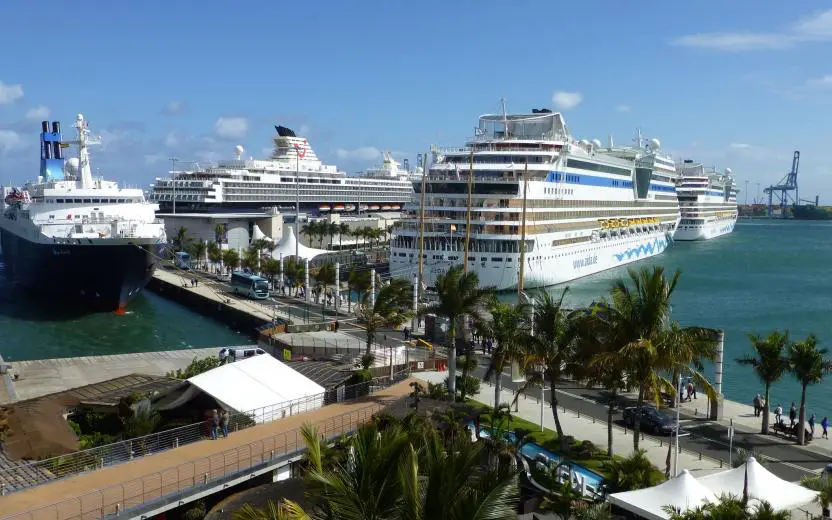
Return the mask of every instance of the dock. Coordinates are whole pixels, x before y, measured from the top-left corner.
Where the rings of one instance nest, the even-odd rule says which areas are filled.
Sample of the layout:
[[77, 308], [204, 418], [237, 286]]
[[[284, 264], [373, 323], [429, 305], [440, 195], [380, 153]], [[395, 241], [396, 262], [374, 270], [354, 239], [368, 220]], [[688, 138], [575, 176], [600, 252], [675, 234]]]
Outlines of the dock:
[[[221, 347], [216, 347], [114, 355], [76, 357], [10, 362], [10, 371], [15, 377], [4, 375], [3, 388], [0, 392], [0, 404], [30, 399], [132, 374], [155, 375], [164, 375], [171, 371], [186, 368], [194, 358], [202, 358], [218, 354]], [[6, 389], [7, 383], [12, 386], [11, 393]]]

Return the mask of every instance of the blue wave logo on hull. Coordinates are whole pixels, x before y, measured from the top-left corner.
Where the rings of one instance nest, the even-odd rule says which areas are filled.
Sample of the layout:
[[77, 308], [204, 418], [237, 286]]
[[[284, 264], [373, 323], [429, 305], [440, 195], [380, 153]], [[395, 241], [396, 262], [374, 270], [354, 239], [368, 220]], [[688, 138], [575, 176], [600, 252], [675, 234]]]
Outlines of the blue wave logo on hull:
[[666, 241], [657, 238], [646, 244], [641, 244], [637, 247], [629, 249], [620, 254], [614, 252], [614, 256], [619, 262], [626, 259], [629, 260], [634, 257], [638, 258], [643, 255], [648, 256], [663, 251], [667, 245]]

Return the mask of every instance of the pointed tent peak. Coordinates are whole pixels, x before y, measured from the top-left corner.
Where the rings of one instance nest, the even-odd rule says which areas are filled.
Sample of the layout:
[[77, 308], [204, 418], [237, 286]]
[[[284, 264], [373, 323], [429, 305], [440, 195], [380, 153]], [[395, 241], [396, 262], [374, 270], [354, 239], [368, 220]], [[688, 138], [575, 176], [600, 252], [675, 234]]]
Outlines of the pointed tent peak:
[[271, 242], [271, 238], [264, 234], [257, 224], [254, 224], [253, 229], [252, 236], [252, 240], [254, 241], [264, 239], [270, 240]]
[[299, 243], [295, 235], [293, 226], [284, 226], [284, 230], [283, 235], [274, 248], [271, 253], [273, 258], [295, 256], [296, 250], [300, 258], [311, 259], [317, 256], [328, 253], [328, 251], [306, 247], [303, 243]]

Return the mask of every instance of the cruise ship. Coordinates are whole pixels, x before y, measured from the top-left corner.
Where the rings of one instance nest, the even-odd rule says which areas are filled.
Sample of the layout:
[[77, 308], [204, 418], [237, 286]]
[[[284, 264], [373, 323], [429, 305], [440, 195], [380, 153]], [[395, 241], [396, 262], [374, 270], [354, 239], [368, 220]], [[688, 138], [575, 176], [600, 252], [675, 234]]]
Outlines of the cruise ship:
[[273, 153], [268, 160], [243, 159], [244, 147], [236, 146], [234, 159], [220, 161], [216, 166], [190, 171], [171, 171], [171, 178], [157, 178], [150, 188], [149, 199], [159, 204], [162, 212], [211, 212], [254, 210], [270, 207], [294, 213], [297, 205], [302, 213], [320, 215], [332, 212], [352, 214], [368, 211], [400, 211], [413, 197], [412, 173], [400, 167], [391, 159], [380, 167], [356, 176], [349, 176], [335, 166], [324, 164], [316, 155], [306, 138], [299, 137], [288, 127], [275, 126], [277, 134], [273, 139]]
[[673, 239], [684, 241], [707, 240], [733, 232], [738, 217], [737, 198], [737, 188], [730, 168], [726, 168], [722, 174], [712, 169], [708, 170], [702, 165], [691, 160], [685, 160], [680, 167], [681, 178], [678, 183], [677, 190], [681, 214], [681, 220]]
[[[432, 150], [432, 163], [425, 173], [424, 218], [411, 217], [395, 228], [391, 248], [390, 268], [392, 276], [411, 277], [418, 271], [420, 243], [423, 239], [423, 286], [431, 289], [438, 275], [466, 260], [470, 270], [477, 273], [482, 285], [504, 290], [517, 288], [522, 247], [525, 259], [523, 285], [530, 288], [558, 284], [660, 254], [669, 246], [680, 218], [673, 163], [666, 163], [665, 156], [659, 157], [658, 140], [637, 149], [604, 150], [599, 142], [573, 139], [561, 114], [545, 109], [533, 109], [531, 114], [491, 114], [481, 116], [473, 138], [462, 148]], [[471, 224], [468, 259], [464, 257], [469, 185], [471, 194], [470, 215]], [[421, 213], [419, 206], [410, 215]]]
[[[74, 125], [78, 132], [78, 141], [63, 141], [59, 122], [42, 122], [41, 145], [41, 170], [37, 180], [22, 187], [3, 187], [0, 205], [0, 230], [5, 276], [29, 290], [96, 310], [122, 310], [148, 283], [166, 244], [165, 225], [154, 216], [158, 206], [145, 200], [142, 190], [121, 188], [114, 182], [92, 177], [88, 149], [88, 144], [95, 144], [99, 141], [90, 135], [87, 122], [80, 113]], [[79, 147], [78, 157], [64, 159], [64, 150], [73, 144]]]

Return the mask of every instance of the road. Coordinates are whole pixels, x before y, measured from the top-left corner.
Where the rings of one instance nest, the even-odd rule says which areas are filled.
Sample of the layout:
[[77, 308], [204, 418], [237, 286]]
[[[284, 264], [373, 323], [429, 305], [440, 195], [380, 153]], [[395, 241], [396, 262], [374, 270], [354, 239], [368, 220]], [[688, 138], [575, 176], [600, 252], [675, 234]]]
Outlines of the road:
[[[781, 478], [791, 481], [796, 481], [807, 474], [818, 474], [832, 461], [830, 457], [796, 445], [779, 437], [759, 435], [759, 431], [736, 425], [733, 442], [734, 448], [754, 449], [767, 458], [767, 468]], [[680, 413], [680, 422], [682, 429], [680, 440], [683, 449], [700, 453], [711, 458], [725, 461], [727, 469], [729, 445], [727, 426], [703, 418]], [[569, 381], [563, 381], [558, 391], [558, 404], [568, 409], [599, 420], [605, 425], [607, 418], [607, 393], [599, 389], [589, 389]], [[505, 373], [501, 376], [503, 388], [516, 390], [519, 385], [512, 382], [509, 374]], [[478, 367], [473, 375], [479, 378], [483, 377], [488, 359], [481, 359]], [[540, 387], [529, 388], [527, 393], [530, 398], [538, 398], [540, 394]], [[631, 400], [620, 398], [620, 408], [636, 404]], [[620, 423], [621, 415], [617, 410], [615, 420]], [[549, 395], [546, 391], [546, 402], [550, 403]], [[550, 407], [546, 413], [552, 413]]]

